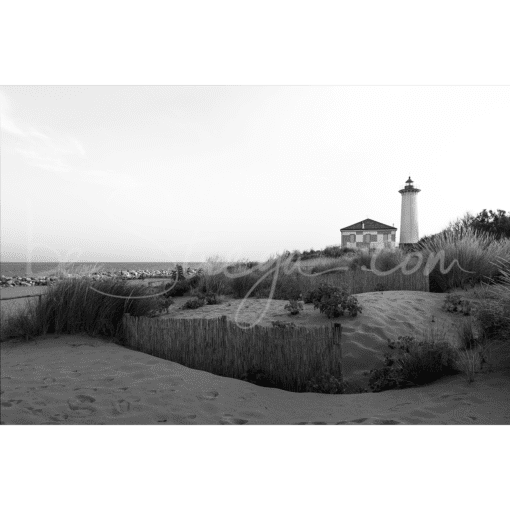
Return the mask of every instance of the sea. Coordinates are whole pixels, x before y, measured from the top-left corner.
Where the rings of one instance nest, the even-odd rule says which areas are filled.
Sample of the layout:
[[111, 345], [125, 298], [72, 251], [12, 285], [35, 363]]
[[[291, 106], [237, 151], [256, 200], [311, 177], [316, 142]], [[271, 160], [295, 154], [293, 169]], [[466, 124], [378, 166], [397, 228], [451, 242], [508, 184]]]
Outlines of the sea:
[[130, 270], [146, 270], [150, 271], [161, 270], [170, 270], [175, 269], [176, 265], [180, 264], [185, 268], [197, 268], [204, 264], [203, 262], [101, 262], [79, 262], [62, 264], [57, 262], [0, 262], [0, 275], [8, 277], [21, 276], [40, 276], [38, 277], [50, 276], [59, 273], [67, 273], [72, 274], [84, 272], [93, 272]]

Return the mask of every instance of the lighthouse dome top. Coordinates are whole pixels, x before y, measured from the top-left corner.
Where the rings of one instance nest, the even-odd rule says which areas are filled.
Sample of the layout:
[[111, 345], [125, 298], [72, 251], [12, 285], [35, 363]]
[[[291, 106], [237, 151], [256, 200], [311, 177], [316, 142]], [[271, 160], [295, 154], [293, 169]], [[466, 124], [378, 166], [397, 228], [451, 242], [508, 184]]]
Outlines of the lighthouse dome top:
[[421, 191], [421, 190], [414, 187], [413, 182], [415, 182], [411, 179], [410, 175], [409, 177], [404, 188], [400, 190], [399, 189], [399, 193], [417, 193]]

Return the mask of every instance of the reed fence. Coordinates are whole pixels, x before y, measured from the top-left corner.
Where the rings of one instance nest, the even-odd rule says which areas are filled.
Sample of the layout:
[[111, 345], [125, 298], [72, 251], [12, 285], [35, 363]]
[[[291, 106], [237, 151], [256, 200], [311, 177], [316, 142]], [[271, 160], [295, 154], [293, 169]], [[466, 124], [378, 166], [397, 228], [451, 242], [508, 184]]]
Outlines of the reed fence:
[[329, 373], [341, 381], [342, 373], [341, 324], [336, 324], [314, 328], [282, 328], [257, 326], [241, 327], [224, 316], [213, 319], [184, 319], [180, 318], [162, 319], [153, 319], [145, 317], [137, 317], [126, 314], [123, 317], [122, 337], [124, 345], [161, 358], [173, 361], [193, 369], [203, 370], [217, 375], [240, 379], [250, 369], [262, 369], [277, 387], [290, 391], [305, 391], [306, 383], [311, 379]]
[[399, 290], [422, 291], [429, 292], [429, 278], [421, 271], [417, 271], [411, 274], [405, 275], [401, 271], [397, 271], [391, 274], [382, 276], [367, 270], [348, 270], [335, 273], [320, 275], [313, 275], [309, 276], [298, 274], [296, 275], [304, 292], [311, 290], [322, 284], [327, 284], [335, 286], [346, 285], [351, 294], [356, 294], [381, 290]]

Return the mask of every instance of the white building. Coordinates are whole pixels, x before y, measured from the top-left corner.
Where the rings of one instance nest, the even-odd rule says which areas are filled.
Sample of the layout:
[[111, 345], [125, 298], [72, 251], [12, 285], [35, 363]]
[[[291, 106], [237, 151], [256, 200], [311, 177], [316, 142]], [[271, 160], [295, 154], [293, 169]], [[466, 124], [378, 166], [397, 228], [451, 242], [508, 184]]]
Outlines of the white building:
[[342, 242], [341, 247], [356, 248], [380, 249], [385, 248], [394, 248], [396, 240], [396, 228], [376, 221], [368, 218], [364, 220], [344, 228], [340, 229]]

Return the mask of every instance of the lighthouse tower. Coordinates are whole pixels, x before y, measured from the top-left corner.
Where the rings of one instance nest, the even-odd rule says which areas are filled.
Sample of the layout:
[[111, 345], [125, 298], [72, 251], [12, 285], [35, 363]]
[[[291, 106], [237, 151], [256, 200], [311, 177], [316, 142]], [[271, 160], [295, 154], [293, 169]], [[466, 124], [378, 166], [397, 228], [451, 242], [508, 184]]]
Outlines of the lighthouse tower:
[[410, 248], [419, 241], [418, 227], [417, 204], [417, 194], [421, 191], [413, 186], [413, 182], [410, 177], [409, 177], [404, 188], [398, 191], [402, 196], [401, 217], [400, 238], [399, 245], [403, 248]]

